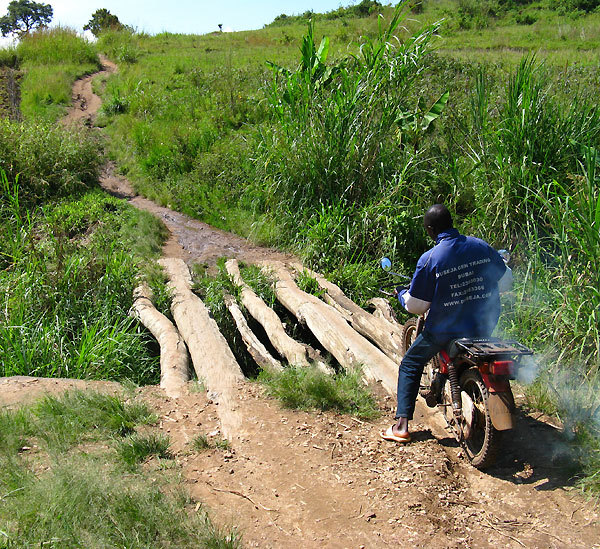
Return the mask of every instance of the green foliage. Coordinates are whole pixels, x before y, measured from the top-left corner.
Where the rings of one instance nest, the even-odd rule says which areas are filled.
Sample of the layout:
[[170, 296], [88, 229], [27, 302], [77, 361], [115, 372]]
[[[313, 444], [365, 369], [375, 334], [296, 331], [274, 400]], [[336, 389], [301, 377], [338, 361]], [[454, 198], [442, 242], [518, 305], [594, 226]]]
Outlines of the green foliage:
[[112, 115], [126, 113], [129, 107], [129, 103], [127, 99], [123, 97], [118, 89], [113, 89], [111, 96], [106, 98], [103, 102], [102, 107], [102, 111], [108, 115]]
[[118, 443], [117, 448], [117, 453], [127, 466], [133, 468], [137, 465], [154, 456], [160, 459], [172, 459], [173, 455], [169, 450], [170, 442], [168, 436], [153, 433], [145, 434], [134, 433]]
[[7, 47], [0, 49], [0, 67], [4, 67], [17, 69], [19, 65], [19, 59], [16, 47], [11, 45]]
[[257, 379], [265, 385], [269, 394], [279, 399], [286, 407], [305, 410], [315, 409], [320, 410], [335, 410], [341, 413], [353, 415], [362, 418], [371, 419], [377, 417], [379, 413], [374, 398], [361, 381], [361, 371], [342, 373], [330, 376], [315, 368], [304, 368], [289, 366], [279, 373], [270, 373], [262, 370]]
[[116, 61], [121, 63], [132, 64], [137, 62], [141, 54], [136, 35], [128, 27], [123, 27], [118, 29], [107, 29], [102, 32], [97, 42], [98, 49], [106, 54]]
[[[5, 547], [47, 546], [49, 540], [65, 548], [86, 547], [94, 548], [122, 546], [141, 549], [147, 547], [191, 547], [232, 548], [240, 546], [235, 532], [222, 532], [214, 527], [204, 512], [192, 509], [192, 503], [179, 487], [177, 478], [150, 476], [139, 469], [132, 469], [125, 475], [117, 453], [111, 450], [110, 438], [119, 437], [132, 426], [154, 420], [147, 408], [135, 403], [126, 403], [119, 397], [74, 391], [60, 397], [48, 397], [31, 408], [0, 412], [0, 483], [3, 487], [3, 496], [0, 500], [0, 526]], [[155, 443], [140, 444], [141, 450], [157, 453], [165, 451], [163, 437], [154, 436]], [[59, 446], [37, 447], [34, 443], [41, 440], [60, 441]], [[120, 428], [125, 417], [128, 427], [125, 431]], [[153, 440], [153, 436], [145, 436], [146, 441]], [[126, 444], [119, 438], [117, 445]]]
[[20, 202], [19, 184], [10, 184], [5, 178], [6, 195], [2, 202], [0, 222], [7, 230], [0, 233], [0, 259], [6, 266], [0, 274], [0, 287], [2, 291], [2, 321], [0, 325], [0, 372], [4, 375], [38, 375], [45, 376], [96, 377], [102, 379], [132, 379], [139, 382], [155, 380], [157, 375], [156, 360], [148, 345], [149, 337], [128, 314], [138, 271], [137, 258], [120, 251], [125, 249], [142, 254], [158, 254], [163, 237], [159, 222], [149, 214], [143, 214], [121, 202], [98, 191], [89, 193], [81, 199], [66, 200], [57, 205], [48, 205], [41, 211], [26, 210]]
[[48, 4], [44, 4], [28, 0], [12, 0], [8, 5], [8, 10], [7, 14], [0, 18], [0, 31], [3, 37], [13, 33], [21, 38], [37, 27], [44, 27], [51, 21], [53, 14], [53, 8]]
[[3, 160], [3, 168], [10, 180], [15, 180], [18, 174], [21, 200], [29, 203], [55, 196], [64, 196], [73, 192], [82, 191], [96, 182], [102, 160], [100, 143], [91, 138], [82, 131], [41, 123], [18, 123], [3, 118], [0, 122], [0, 155]]
[[53, 122], [63, 114], [72, 101], [71, 87], [74, 81], [82, 75], [95, 71], [100, 67], [99, 59], [92, 44], [78, 35], [75, 30], [62, 27], [56, 27], [51, 29], [41, 29], [24, 37], [18, 44], [16, 51], [20, 66], [24, 74], [21, 84], [21, 109], [25, 118], [37, 122], [42, 120]]
[[586, 12], [591, 12], [597, 9], [600, 5], [600, 0], [564, 0], [560, 2], [554, 0], [550, 0], [550, 6], [556, 9], [560, 10], [564, 12], [575, 12], [579, 11]]
[[316, 21], [320, 19], [334, 20], [348, 17], [361, 18], [370, 16], [370, 15], [379, 13], [384, 10], [382, 4], [376, 0], [362, 0], [357, 4], [338, 8], [322, 14], [308, 11], [300, 15], [293, 15], [289, 16], [283, 13], [277, 16], [268, 26], [278, 26], [294, 24], [299, 22], [305, 24], [310, 20]]
[[280, 209], [281, 213], [310, 211], [312, 205], [320, 202], [327, 205], [339, 201], [343, 204], [363, 203], [374, 197], [394, 171], [392, 152], [397, 152], [396, 132], [403, 134], [402, 125], [412, 115], [407, 101], [408, 91], [423, 70], [422, 58], [436, 27], [429, 28], [397, 47], [392, 46], [391, 38], [402, 18], [398, 9], [387, 28], [380, 30], [376, 41], [365, 40], [359, 56], [326, 67], [328, 43], [324, 38], [318, 51], [314, 43], [311, 23], [303, 43], [301, 64], [295, 72], [277, 67], [269, 98], [278, 122], [263, 138], [261, 162], [267, 169], [261, 175], [267, 188], [267, 207]]
[[269, 307], [274, 308], [277, 302], [276, 296], [274, 290], [274, 280], [265, 274], [261, 268], [255, 265], [248, 265], [240, 264], [240, 272], [243, 279], [252, 289]]
[[118, 31], [124, 28], [123, 24], [119, 20], [117, 16], [110, 13], [106, 8], [102, 8], [95, 11], [92, 15], [92, 17], [88, 23], [82, 28], [85, 30], [90, 30], [95, 37], [99, 37], [103, 32], [110, 31]]

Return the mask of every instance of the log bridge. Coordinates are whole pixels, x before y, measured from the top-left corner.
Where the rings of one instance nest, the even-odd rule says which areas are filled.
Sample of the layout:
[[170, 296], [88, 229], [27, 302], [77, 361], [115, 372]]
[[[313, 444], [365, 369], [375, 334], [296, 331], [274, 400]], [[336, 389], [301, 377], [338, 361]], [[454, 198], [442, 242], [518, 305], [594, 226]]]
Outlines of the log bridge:
[[[161, 386], [169, 397], [176, 398], [184, 394], [191, 374], [188, 352], [196, 374], [217, 406], [223, 436], [232, 442], [244, 437], [243, 407], [239, 401], [239, 386], [246, 379], [229, 346], [207, 308], [198, 296], [193, 293], [190, 272], [183, 259], [168, 258], [159, 261], [169, 279], [168, 287], [172, 295], [171, 312], [176, 325], [155, 309], [149, 288], [142, 283], [135, 291], [132, 312], [157, 339], [161, 350]], [[389, 306], [384, 300], [371, 300], [375, 313], [367, 312], [347, 297], [340, 288], [321, 275], [295, 263], [289, 265], [276, 261], [264, 261], [259, 264], [262, 271], [273, 279], [276, 298], [299, 322], [308, 328], [321, 345], [346, 370], [360, 370], [366, 382], [379, 382], [389, 394], [395, 395], [398, 363], [401, 358], [401, 326], [396, 322]], [[231, 295], [224, 295], [225, 303], [248, 351], [259, 367], [271, 371], [280, 371], [288, 364], [304, 367], [313, 366], [332, 374], [332, 369], [315, 349], [290, 337], [276, 312], [263, 301], [242, 278], [237, 260], [230, 259], [225, 266], [230, 279], [238, 288], [239, 302]], [[301, 290], [294, 280], [301, 272], [315, 279], [323, 292], [321, 299]], [[277, 357], [273, 356], [251, 329], [239, 304], [262, 326]]]

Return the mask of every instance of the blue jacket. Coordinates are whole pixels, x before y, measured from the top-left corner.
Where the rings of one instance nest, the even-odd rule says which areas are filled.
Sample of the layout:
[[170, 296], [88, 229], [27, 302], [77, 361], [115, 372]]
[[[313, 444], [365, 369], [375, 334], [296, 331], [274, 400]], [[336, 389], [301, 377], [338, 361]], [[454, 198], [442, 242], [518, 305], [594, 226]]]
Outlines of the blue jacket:
[[[451, 229], [439, 234], [435, 246], [420, 257], [409, 290], [410, 296], [431, 303], [424, 328], [438, 341], [464, 337], [487, 337], [491, 335], [498, 321], [500, 313], [500, 304], [498, 282], [505, 272], [506, 267], [501, 257], [495, 249], [482, 240], [461, 235], [456, 229]], [[405, 306], [402, 292], [399, 296], [401, 303]]]

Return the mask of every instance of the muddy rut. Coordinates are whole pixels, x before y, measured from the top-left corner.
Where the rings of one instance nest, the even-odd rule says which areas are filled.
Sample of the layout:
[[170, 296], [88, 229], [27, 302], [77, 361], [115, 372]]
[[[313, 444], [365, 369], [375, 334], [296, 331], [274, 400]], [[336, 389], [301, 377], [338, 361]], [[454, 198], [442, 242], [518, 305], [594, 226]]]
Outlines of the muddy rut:
[[[205, 503], [218, 523], [237, 526], [247, 547], [501, 547], [600, 547], [600, 530], [596, 508], [575, 490], [570, 449], [561, 440], [559, 430], [541, 417], [520, 413], [515, 432], [509, 435], [497, 465], [485, 473], [470, 467], [437, 413], [429, 410], [419, 400], [414, 426], [414, 442], [403, 447], [382, 440], [378, 433], [392, 421], [394, 402], [378, 383], [373, 385], [382, 411], [381, 420], [365, 422], [332, 413], [306, 413], [282, 409], [277, 402], [264, 397], [259, 386], [246, 381], [238, 386], [238, 405], [243, 413], [243, 429], [227, 451], [192, 452], [189, 442], [200, 433], [216, 437], [221, 430], [218, 405], [207, 393], [190, 391], [177, 399], [168, 398], [158, 387], [143, 387], [137, 393], [156, 408], [161, 418], [159, 428], [168, 434], [192, 496]], [[206, 263], [224, 255], [246, 261], [292, 259], [276, 251], [257, 247], [239, 237], [216, 229], [136, 195], [128, 181], [118, 175], [109, 163], [102, 178], [103, 188], [160, 217], [172, 234], [164, 250], [165, 256]], [[10, 406], [44, 391], [58, 391], [74, 382], [25, 378], [0, 379], [0, 403]], [[92, 121], [100, 101], [92, 94], [90, 76], [76, 84], [76, 104], [69, 118]], [[117, 69], [105, 60], [105, 72]]]

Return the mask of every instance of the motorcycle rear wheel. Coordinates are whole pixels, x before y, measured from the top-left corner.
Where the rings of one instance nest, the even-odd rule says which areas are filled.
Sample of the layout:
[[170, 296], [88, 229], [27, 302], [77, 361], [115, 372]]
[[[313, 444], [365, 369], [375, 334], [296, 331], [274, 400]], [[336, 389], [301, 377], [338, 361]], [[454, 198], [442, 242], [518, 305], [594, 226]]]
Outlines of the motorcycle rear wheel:
[[418, 334], [418, 321], [420, 320], [416, 317], [410, 317], [403, 326], [401, 337], [402, 352], [403, 356], [414, 342]]
[[[402, 352], [404, 356], [422, 330], [423, 319], [412, 316], [403, 326], [401, 337]], [[424, 398], [429, 394], [435, 373], [435, 365], [436, 357], [425, 365], [420, 382], [419, 394]]]
[[[473, 404], [471, 422], [468, 438], [464, 441], [465, 450], [472, 465], [480, 469], [490, 467], [495, 462], [500, 443], [500, 432], [494, 428], [491, 419], [488, 402], [489, 394], [480, 374], [476, 368], [470, 368], [463, 373], [460, 378], [461, 390], [469, 396]], [[467, 422], [467, 417], [462, 420]]]

